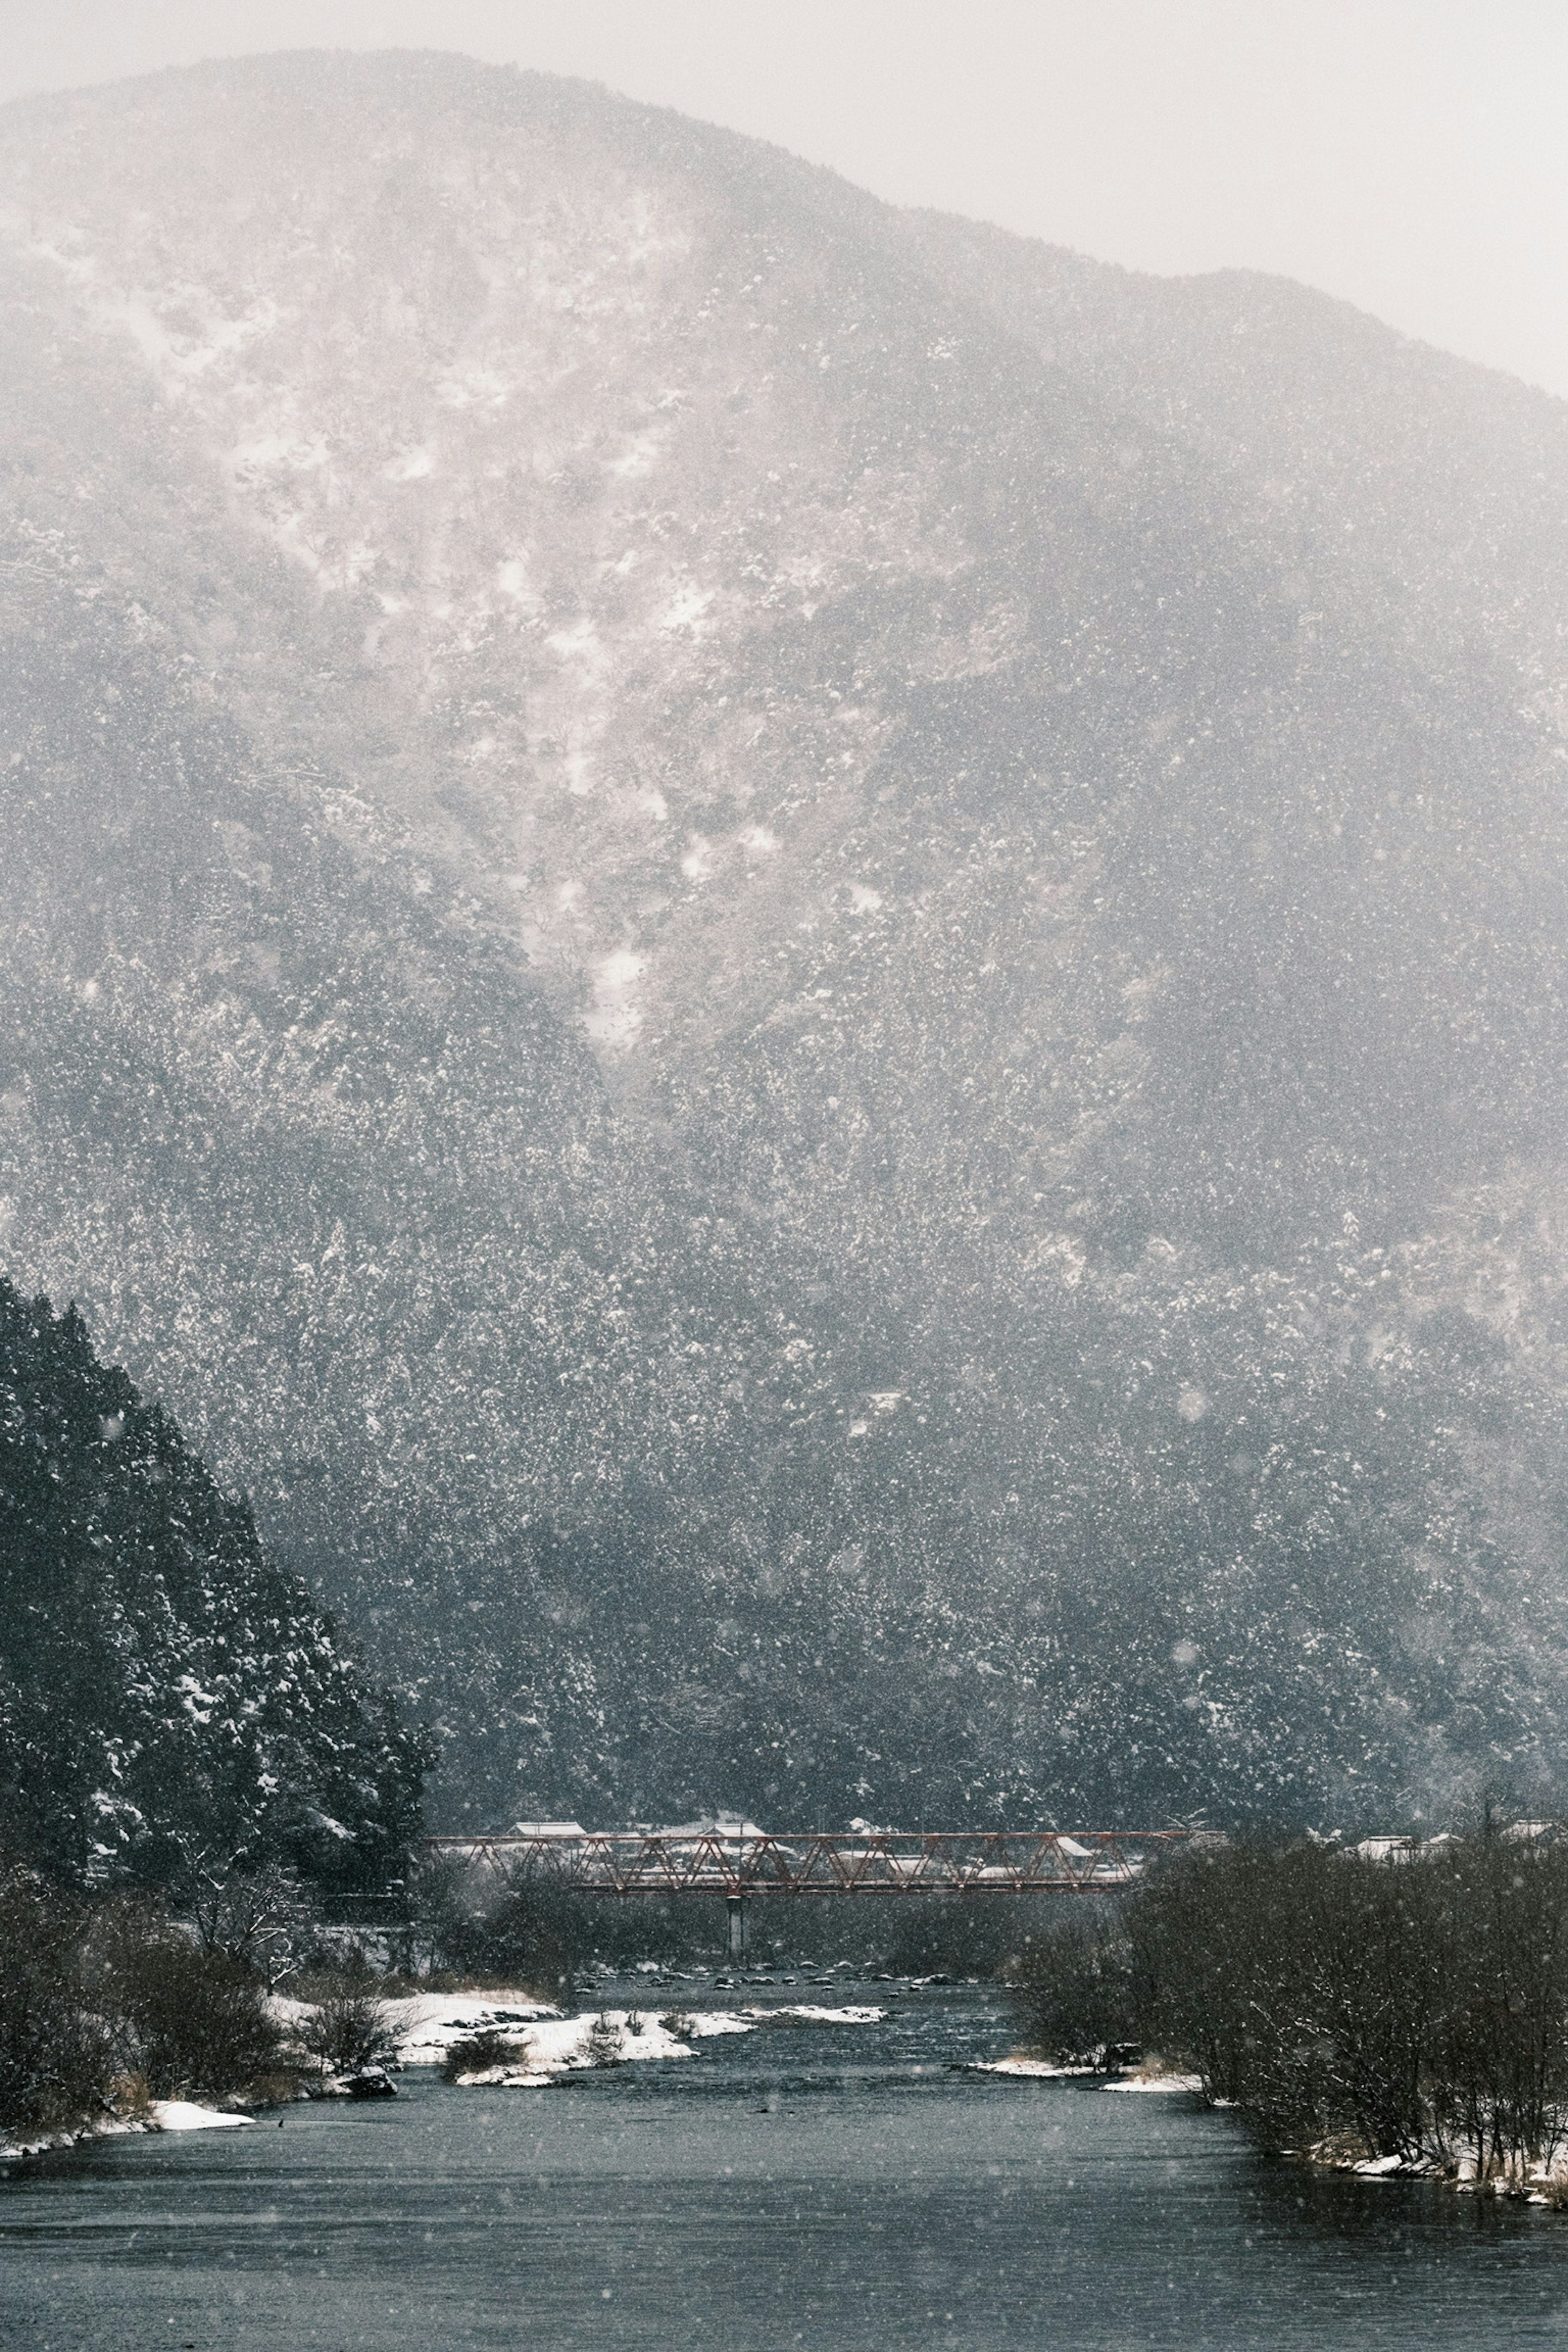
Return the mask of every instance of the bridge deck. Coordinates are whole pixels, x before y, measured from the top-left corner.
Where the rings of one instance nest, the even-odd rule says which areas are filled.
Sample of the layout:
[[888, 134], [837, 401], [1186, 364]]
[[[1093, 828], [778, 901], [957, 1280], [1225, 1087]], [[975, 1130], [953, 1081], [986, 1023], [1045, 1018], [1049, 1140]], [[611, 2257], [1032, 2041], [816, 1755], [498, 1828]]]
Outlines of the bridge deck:
[[1158, 1853], [1183, 1839], [1184, 1832], [1048, 1832], [789, 1833], [669, 1832], [629, 1831], [572, 1835], [510, 1833], [436, 1836], [424, 1841], [426, 1851], [586, 1894], [741, 1896], [1096, 1892], [1131, 1885]]

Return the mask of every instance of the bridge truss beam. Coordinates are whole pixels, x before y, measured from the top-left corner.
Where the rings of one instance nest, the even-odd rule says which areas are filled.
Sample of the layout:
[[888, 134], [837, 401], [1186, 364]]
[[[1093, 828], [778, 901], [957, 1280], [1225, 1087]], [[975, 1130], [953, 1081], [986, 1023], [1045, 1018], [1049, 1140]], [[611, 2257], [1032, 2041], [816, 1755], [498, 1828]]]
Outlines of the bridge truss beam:
[[436, 1836], [423, 1842], [429, 1853], [579, 1893], [607, 1895], [824, 1896], [1107, 1892], [1131, 1885], [1155, 1857], [1183, 1841], [1185, 1832], [965, 1832], [756, 1834], [631, 1831], [537, 1835], [509, 1833]]

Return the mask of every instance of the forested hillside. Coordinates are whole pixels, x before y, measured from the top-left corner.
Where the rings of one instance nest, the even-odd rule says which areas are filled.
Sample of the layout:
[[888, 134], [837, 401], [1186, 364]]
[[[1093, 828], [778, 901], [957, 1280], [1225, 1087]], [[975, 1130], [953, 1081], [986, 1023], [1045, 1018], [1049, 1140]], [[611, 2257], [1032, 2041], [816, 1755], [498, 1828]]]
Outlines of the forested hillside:
[[188, 1883], [192, 1874], [287, 1862], [324, 1889], [381, 1891], [417, 1828], [427, 1743], [400, 1726], [390, 1701], [356, 1673], [300, 1580], [266, 1559], [246, 1505], [223, 1496], [163, 1410], [145, 1404], [123, 1372], [100, 1365], [75, 1308], [58, 1317], [0, 1280], [0, 1851], [69, 1879]]
[[1564, 1686], [1564, 1248], [1568, 410], [1282, 281], [1143, 279], [973, 225], [900, 213], [771, 149], [582, 86], [409, 54], [249, 59], [9, 108], [0, 117], [1, 853], [0, 1248], [18, 1282], [73, 1297], [397, 1684], [447, 1728], [446, 1819], [560, 1810], [603, 1821], [733, 1803], [766, 1821], [1275, 1815], [1326, 1823], [1439, 1810], [1479, 1785], [1555, 1786]]

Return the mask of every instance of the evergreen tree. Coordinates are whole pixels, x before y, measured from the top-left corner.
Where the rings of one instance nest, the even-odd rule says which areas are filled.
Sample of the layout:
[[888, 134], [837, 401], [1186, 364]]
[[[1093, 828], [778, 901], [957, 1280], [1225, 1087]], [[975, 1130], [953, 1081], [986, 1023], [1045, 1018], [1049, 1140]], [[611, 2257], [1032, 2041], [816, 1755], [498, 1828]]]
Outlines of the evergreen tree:
[[195, 1872], [287, 1862], [330, 1891], [381, 1887], [418, 1826], [421, 1781], [434, 1757], [427, 1737], [401, 1727], [391, 1698], [358, 1675], [304, 1584], [264, 1554], [247, 1503], [224, 1496], [160, 1407], [144, 1403], [123, 1371], [100, 1365], [74, 1306], [59, 1317], [0, 1277], [0, 1843], [77, 1881], [122, 1876], [174, 1884]]

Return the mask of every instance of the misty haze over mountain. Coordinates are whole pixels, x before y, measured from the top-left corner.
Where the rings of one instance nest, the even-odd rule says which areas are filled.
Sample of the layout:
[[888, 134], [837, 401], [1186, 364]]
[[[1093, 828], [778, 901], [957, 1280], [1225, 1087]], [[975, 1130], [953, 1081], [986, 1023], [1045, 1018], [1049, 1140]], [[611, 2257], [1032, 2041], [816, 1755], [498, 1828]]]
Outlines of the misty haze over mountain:
[[1560, 1785], [1564, 1624], [1568, 896], [1568, 408], [1279, 279], [1145, 279], [961, 220], [900, 213], [770, 148], [593, 89], [433, 55], [266, 57], [11, 106], [0, 114], [3, 982], [0, 1007], [0, 1257], [16, 1284], [79, 1301], [97, 1349], [158, 1398], [448, 1746], [435, 1812], [451, 1824], [540, 1810], [603, 1822], [729, 1803], [765, 1821], [1371, 1820]]

